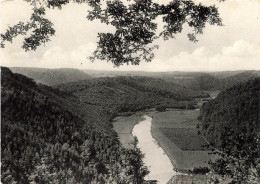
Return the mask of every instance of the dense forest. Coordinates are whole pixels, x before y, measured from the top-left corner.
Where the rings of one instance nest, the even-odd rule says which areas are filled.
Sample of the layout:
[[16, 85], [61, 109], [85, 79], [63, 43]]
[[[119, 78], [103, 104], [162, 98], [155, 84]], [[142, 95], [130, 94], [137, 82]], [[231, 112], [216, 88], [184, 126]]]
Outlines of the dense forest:
[[[2, 177], [2, 183], [18, 183], [20, 184], [33, 182], [40, 183], [144, 183], [144, 177], [148, 172], [147, 168], [143, 166], [142, 159], [142, 155], [137, 148], [126, 150], [120, 144], [116, 135], [110, 127], [105, 125], [107, 123], [99, 123], [102, 119], [91, 117], [96, 115], [91, 113], [91, 107], [88, 113], [89, 117], [81, 118], [71, 111], [69, 106], [66, 107], [67, 100], [76, 98], [67, 93], [63, 96], [57, 97], [57, 94], [63, 94], [47, 87], [39, 86], [30, 79], [21, 75], [14, 74], [7, 68], [1, 67], [1, 78], [2, 82], [1, 91], [1, 104], [2, 110], [1, 117], [2, 121], [1, 126], [2, 132], [1, 136], [2, 142], [2, 161], [1, 165]], [[61, 102], [62, 98], [65, 101]]]
[[240, 133], [244, 132], [249, 134], [253, 132], [256, 133], [259, 131], [260, 125], [259, 113], [260, 111], [260, 95], [260, 78], [256, 78], [256, 79], [248, 81], [247, 83], [243, 83], [234, 86], [220, 93], [217, 98], [212, 100], [207, 103], [204, 103], [201, 109], [201, 115], [202, 129], [208, 139], [216, 144], [220, 143], [220, 133], [224, 131], [225, 128], [233, 129], [234, 133]]
[[143, 177], [149, 172], [142, 162], [143, 156], [138, 148], [126, 149], [122, 147], [110, 121], [118, 112], [132, 111], [159, 106], [176, 107], [187, 105], [187, 100], [192, 100], [197, 97], [209, 96], [205, 93], [196, 91], [163, 80], [146, 77], [121, 77], [88, 79], [59, 85], [55, 88], [37, 83], [33, 80], [20, 74], [13, 73], [7, 68], [1, 67], [1, 103], [2, 111], [1, 116], [2, 122], [1, 126], [2, 130], [2, 167], [2, 183], [27, 183], [31, 182], [42, 183], [134, 183], [138, 184], [146, 182]]
[[260, 111], [260, 78], [255, 78], [245, 83], [241, 83], [223, 91], [215, 99], [203, 104], [199, 118], [201, 122], [200, 128], [203, 134], [215, 149], [214, 149], [213, 153], [220, 156], [216, 161], [211, 162], [212, 170], [217, 173], [230, 180], [230, 183], [260, 183], [260, 116], [259, 118]]
[[[132, 71], [113, 71], [91, 70], [83, 70], [68, 68], [53, 69], [39, 68], [17, 67], [10, 68], [12, 72], [21, 74], [33, 79], [35, 82], [40, 83], [51, 86], [58, 86], [56, 85], [72, 82], [78, 82], [84, 80], [91, 80], [97, 78], [115, 78], [119, 77], [121, 80], [125, 80], [129, 81], [130, 76], [133, 81], [130, 83], [139, 83], [138, 86], [142, 85], [142, 79], [144, 79], [144, 85], [152, 85], [156, 88], [162, 87], [168, 91], [180, 91], [180, 86], [186, 88], [190, 90], [197, 91], [204, 91], [221, 90], [229, 88], [237, 84], [242, 83], [260, 76], [260, 71], [255, 70], [249, 71], [236, 71], [214, 72], [181, 72], [177, 71], [173, 72], [154, 72]], [[148, 79], [149, 77], [150, 81]]]
[[222, 90], [227, 89], [237, 84], [243, 83], [260, 76], [260, 72], [258, 71], [236, 71], [232, 72], [218, 72], [198, 73], [200, 72], [194, 73], [188, 73], [185, 75], [183, 74], [178, 77], [178, 76], [172, 74], [172, 75], [169, 74], [164, 76], [163, 78], [168, 81], [171, 81], [182, 86], [193, 89], [193, 90], [202, 91]]
[[242, 72], [236, 75], [230, 76], [222, 79], [221, 82], [221, 88], [223, 89], [228, 88], [240, 83], [244, 83], [250, 80], [252, 80], [258, 77], [260, 77], [260, 72], [258, 71], [244, 71], [246, 72]]
[[157, 106], [176, 107], [174, 108], [186, 107], [183, 103], [187, 102], [189, 106], [192, 104], [191, 101], [198, 97], [206, 97], [209, 95], [203, 92], [197, 91], [175, 84], [171, 82], [167, 82], [162, 79], [159, 79], [147, 77], [129, 77], [121, 76], [119, 77], [106, 77], [98, 78], [76, 82], [63, 84], [56, 86], [55, 87], [79, 97], [82, 102], [93, 105], [102, 107], [105, 111], [106, 110], [110, 112], [115, 111], [117, 112], [134, 111], [140, 110], [145, 108], [149, 108]]
[[[124, 76], [93, 78], [80, 72], [70, 83], [59, 83], [66, 70], [53, 71], [40, 69], [44, 76], [34, 80], [19, 74], [12, 73], [8, 68], [1, 67], [1, 95], [2, 163], [1, 168], [3, 183], [85, 183], [147, 183], [143, 178], [149, 171], [143, 164], [142, 160], [143, 156], [138, 148], [126, 149], [122, 147], [112, 126], [111, 119], [119, 112], [137, 111], [142, 109], [155, 107], [160, 108], [170, 107], [175, 108], [192, 108], [196, 98], [201, 97], [208, 97], [208, 94], [200, 90], [213, 90], [234, 86], [221, 92], [217, 98], [202, 105], [200, 118], [201, 122], [199, 126], [200, 131], [219, 152], [222, 157], [221, 161], [211, 164], [221, 174], [232, 173], [235, 177], [234, 170], [223, 169], [223, 165], [228, 166], [233, 158], [243, 158], [243, 164], [249, 166], [243, 176], [249, 176], [253, 167], [260, 174], [260, 167], [259, 160], [255, 159], [260, 157], [259, 138], [260, 122], [259, 118], [260, 104], [260, 78], [251, 79], [259, 74], [243, 73], [222, 78], [207, 74], [198, 73], [186, 74], [179, 78], [170, 74], [163, 74], [164, 77], [158, 77], [159, 74], [151, 74], [151, 76]], [[46, 82], [52, 77], [47, 77], [46, 70], [58, 79], [52, 83], [52, 87], [39, 83], [42, 78]], [[70, 71], [68, 77], [78, 71]], [[236, 169], [236, 173], [242, 173], [240, 169]], [[249, 156], [244, 160], [244, 155]], [[225, 155], [231, 155], [231, 159]], [[235, 183], [241, 180], [235, 179]], [[242, 82], [253, 79], [246, 83]], [[225, 82], [225, 87], [221, 85]]]

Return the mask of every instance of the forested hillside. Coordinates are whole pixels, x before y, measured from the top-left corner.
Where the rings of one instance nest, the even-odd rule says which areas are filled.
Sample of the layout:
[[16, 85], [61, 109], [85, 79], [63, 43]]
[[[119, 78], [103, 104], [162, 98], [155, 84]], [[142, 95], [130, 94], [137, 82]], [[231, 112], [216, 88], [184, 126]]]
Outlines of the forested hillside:
[[68, 82], [72, 82], [81, 80], [85, 80], [91, 78], [89, 75], [82, 71], [76, 69], [68, 68], [51, 69], [43, 68], [35, 68], [17, 67], [14, 67], [10, 68], [13, 73], [18, 73], [33, 79], [36, 81], [34, 82], [40, 83], [51, 86]]
[[[7, 68], [1, 68], [1, 105], [2, 109], [1, 114], [1, 142], [1, 154], [2, 164], [1, 162], [2, 183], [16, 183], [21, 184], [33, 182], [40, 183], [107, 183], [111, 182], [118, 183], [142, 183], [147, 170], [142, 164], [142, 156], [137, 148], [129, 150], [124, 149], [120, 144], [116, 135], [113, 131], [108, 121], [111, 115], [104, 114], [103, 118], [95, 115], [104, 113], [98, 108], [92, 110], [92, 106], [81, 104], [77, 97], [48, 87], [39, 86], [30, 79], [21, 75], [14, 74]], [[81, 106], [85, 110], [85, 114], [79, 110]], [[73, 111], [78, 111], [77, 115]]]
[[164, 105], [168, 107], [178, 107], [181, 101], [192, 100], [197, 97], [207, 97], [208, 94], [192, 90], [173, 83], [167, 82], [161, 79], [157, 79], [145, 77], [115, 77], [111, 78], [105, 77], [107, 78], [97, 78], [92, 80], [88, 80], [71, 83], [68, 83], [56, 86], [58, 88], [62, 90], [73, 94], [81, 99], [85, 103], [94, 105], [99, 106], [110, 111], [136, 111], [141, 109]]
[[245, 133], [249, 134], [252, 133], [258, 133], [260, 129], [260, 120], [259, 116], [260, 112], [260, 78], [256, 78], [245, 83], [242, 83], [226, 90], [220, 93], [217, 98], [210, 101], [204, 104], [201, 109], [201, 114], [200, 118], [202, 123], [202, 127], [203, 132], [208, 139], [213, 143], [218, 145], [221, 141], [221, 133], [224, 133], [226, 129], [232, 129], [234, 132], [234, 134]]
[[260, 72], [258, 71], [235, 71], [233, 72], [225, 72], [203, 73], [188, 73], [185, 75], [180, 76], [167, 74], [163, 78], [167, 81], [171, 81], [182, 86], [193, 89], [193, 90], [202, 91], [223, 90], [231, 87], [238, 84], [246, 82], [260, 76]]
[[[256, 78], [245, 83], [241, 83], [223, 91], [218, 96], [218, 97], [202, 105], [200, 118], [201, 122], [200, 127], [204, 136], [209, 140], [214, 149], [213, 154], [218, 155], [218, 159], [210, 163], [211, 169], [214, 173], [216, 173], [229, 183], [246, 183], [255, 184], [260, 183], [260, 116], [259, 118], [260, 110], [260, 78]], [[212, 183], [218, 183], [219, 181], [217, 177], [212, 177]]]
[[224, 89], [228, 88], [240, 83], [244, 83], [250, 80], [253, 80], [255, 78], [260, 77], [260, 72], [258, 71], [244, 71], [246, 72], [242, 72], [238, 74], [228, 77], [222, 79], [221, 84], [221, 88]]
[[142, 156], [137, 148], [129, 150], [122, 148], [115, 133], [112, 128], [111, 118], [118, 112], [133, 111], [162, 105], [172, 107], [176, 107], [184, 100], [191, 100], [196, 97], [203, 96], [207, 96], [207, 94], [201, 92], [197, 92], [163, 80], [144, 77], [127, 77], [101, 78], [63, 84], [55, 88], [36, 83], [31, 79], [22, 75], [13, 73], [7, 68], [2, 67], [1, 71], [2, 89], [1, 87], [2, 122], [1, 126], [2, 130], [2, 183], [9, 183], [15, 182], [20, 183], [28, 183], [32, 181], [39, 183], [50, 183], [54, 182], [59, 183], [106, 183], [111, 182], [120, 183], [142, 183], [143, 179], [147, 172], [147, 168], [142, 165]]
[[119, 71], [85, 70], [81, 70], [69, 68], [57, 69], [38, 68], [18, 67], [13, 67], [9, 69], [11, 69], [14, 73], [18, 73], [26, 76], [30, 78], [34, 79], [35, 82], [40, 83], [47, 85], [52, 86], [73, 82], [77, 82], [81, 80], [88, 80], [94, 78], [115, 78], [119, 77], [124, 78], [132, 77], [136, 81], [141, 79], [145, 79], [145, 83], [147, 83], [147, 78], [151, 78], [152, 82], [148, 84], [152, 84], [157, 80], [157, 84], [162, 79], [167, 83], [171, 83], [178, 84], [177, 89], [180, 86], [197, 91], [203, 91], [222, 90], [233, 86], [237, 84], [242, 83], [260, 76], [260, 71], [235, 71], [213, 72], [182, 72], [178, 71], [168, 72], [154, 72], [132, 71]]
[[188, 88], [190, 88], [197, 91], [204, 91], [219, 90], [220, 88], [221, 80], [217, 78], [212, 75], [205, 73], [197, 73], [197, 75], [193, 75], [185, 77], [178, 77], [168, 78], [168, 80], [166, 76], [167, 81], [171, 81], [182, 86], [184, 86]]

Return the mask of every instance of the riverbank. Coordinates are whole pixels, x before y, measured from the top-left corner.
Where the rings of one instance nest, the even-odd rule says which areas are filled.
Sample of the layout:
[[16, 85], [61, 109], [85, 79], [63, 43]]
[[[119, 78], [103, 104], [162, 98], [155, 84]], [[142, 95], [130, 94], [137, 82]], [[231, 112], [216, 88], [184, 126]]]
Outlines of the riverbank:
[[148, 168], [150, 172], [145, 178], [147, 180], [157, 181], [158, 183], [159, 184], [164, 184], [168, 182], [172, 177], [176, 175], [176, 171], [174, 171], [174, 167], [169, 158], [162, 148], [160, 146], [159, 147], [157, 142], [153, 137], [151, 133], [152, 122], [152, 118], [146, 115], [144, 115], [142, 121], [135, 125], [133, 129], [132, 134], [137, 137], [138, 141], [137, 147], [138, 146], [139, 147], [141, 151], [144, 155], [143, 161], [144, 163]]
[[[188, 110], [168, 109], [164, 112], [158, 112], [154, 109], [150, 109], [145, 111], [141, 111], [133, 114], [128, 114], [128, 116], [119, 116], [114, 119], [114, 130], [118, 133], [120, 141], [124, 147], [128, 148], [132, 148], [132, 143], [134, 139], [132, 134], [132, 130], [134, 126], [138, 123], [142, 121], [142, 116], [146, 115], [152, 118], [151, 135], [156, 141], [159, 147], [161, 147], [166, 154], [177, 171], [184, 173], [195, 168], [204, 167], [208, 166], [208, 162], [211, 157], [208, 155], [209, 151], [202, 147], [206, 143], [197, 133], [196, 127], [198, 122], [197, 118], [199, 115], [199, 110]], [[176, 183], [173, 181], [188, 181], [183, 183], [191, 184], [189, 181], [196, 181], [195, 183], [205, 182], [206, 178], [206, 175], [180, 176], [180, 175], [172, 178], [171, 183]], [[191, 179], [194, 178], [195, 180]]]
[[207, 143], [197, 133], [196, 127], [198, 122], [197, 118], [199, 115], [199, 111], [193, 110], [181, 110], [171, 109], [164, 112], [158, 112], [153, 109], [141, 111], [127, 116], [118, 116], [113, 120], [114, 130], [118, 133], [120, 141], [125, 148], [131, 148], [134, 139], [132, 134], [132, 130], [135, 125], [141, 121], [143, 115], [147, 115], [153, 118], [152, 121], [152, 128], [151, 132], [153, 137], [157, 140], [158, 144], [164, 149], [166, 153], [169, 157], [174, 165], [180, 170], [187, 170], [192, 169], [195, 167], [206, 167], [209, 165], [207, 163], [210, 158], [208, 154], [209, 151], [202, 146]]
[[180, 172], [191, 170], [196, 167], [208, 167], [208, 162], [211, 157], [208, 155], [209, 151], [203, 146], [207, 144], [202, 137], [198, 135], [196, 127], [198, 122], [197, 118], [199, 115], [199, 111], [193, 110], [171, 110], [164, 112], [152, 112], [147, 114], [153, 118], [152, 123], [152, 134], [159, 144], [165, 151], [173, 163]]
[[135, 125], [139, 123], [143, 119], [142, 116], [151, 112], [156, 111], [153, 109], [149, 109], [145, 110], [136, 112], [132, 112], [121, 114], [117, 114], [119, 115], [115, 117], [112, 122], [113, 122], [113, 128], [117, 133], [119, 137], [119, 139], [121, 143], [124, 147], [129, 149], [132, 148], [133, 148], [134, 137], [132, 134], [132, 130]]

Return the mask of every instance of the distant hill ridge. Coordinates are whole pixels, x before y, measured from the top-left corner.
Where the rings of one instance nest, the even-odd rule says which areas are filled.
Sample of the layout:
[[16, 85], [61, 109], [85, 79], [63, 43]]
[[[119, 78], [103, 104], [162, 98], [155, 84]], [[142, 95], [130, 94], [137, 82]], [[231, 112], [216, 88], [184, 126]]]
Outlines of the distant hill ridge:
[[189, 77], [178, 78], [168, 75], [163, 78], [167, 81], [171, 81], [175, 83], [180, 85], [185, 86], [194, 90], [203, 91], [219, 90], [223, 90], [231, 87], [237, 84], [246, 82], [257, 77], [260, 77], [260, 71], [234, 71], [232, 72], [218, 72], [210, 73], [212, 72], [204, 73], [197, 73], [197, 75], [190, 75], [194, 77], [187, 78]]
[[40, 83], [51, 86], [64, 83], [77, 81], [81, 80], [85, 80], [91, 78], [90, 76], [82, 71], [77, 69], [67, 68], [56, 69], [36, 68], [29, 68], [17, 67], [14, 67], [10, 68], [13, 73], [18, 73], [26, 76], [35, 80], [35, 82]]
[[192, 100], [197, 97], [207, 97], [209, 94], [192, 90], [170, 82], [166, 82], [165, 80], [148, 77], [128, 77], [124, 76], [122, 77], [106, 77], [68, 83], [55, 86], [63, 91], [70, 93], [78, 97], [83, 101], [90, 104], [101, 106], [105, 109], [112, 107], [121, 111], [136, 111], [145, 108], [156, 107], [154, 106], [164, 105], [168, 107], [177, 107], [179, 101]]
[[168, 82], [174, 83], [184, 87], [198, 91], [220, 90], [231, 87], [236, 84], [245, 82], [256, 77], [260, 77], [260, 71], [256, 71], [252, 70], [248, 71], [235, 71], [213, 72], [182, 72], [178, 71], [172, 72], [154, 72], [132, 71], [123, 71], [89, 70], [83, 70], [68, 68], [54, 69], [38, 68], [14, 67], [10, 69], [15, 73], [19, 73], [31, 78], [36, 82], [51, 86], [62, 84], [70, 82], [76, 82], [82, 80], [88, 80], [93, 78], [110, 77], [108, 78], [119, 77], [147, 77], [159, 79], [162, 79]]
[[235, 85], [240, 83], [244, 83], [255, 78], [260, 77], [260, 71], [245, 71], [240, 73], [236, 75], [235, 75], [222, 79], [221, 83], [221, 87], [224, 88], [228, 88]]

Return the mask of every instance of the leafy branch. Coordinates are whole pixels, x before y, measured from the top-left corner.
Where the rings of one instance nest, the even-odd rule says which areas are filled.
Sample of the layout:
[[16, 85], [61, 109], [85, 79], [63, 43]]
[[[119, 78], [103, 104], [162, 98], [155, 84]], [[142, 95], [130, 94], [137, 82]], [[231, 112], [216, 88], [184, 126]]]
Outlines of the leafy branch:
[[[234, 134], [234, 131], [226, 129], [225, 133], [222, 133], [221, 138], [222, 142], [218, 149], [214, 149], [213, 154], [218, 155], [218, 159], [214, 162], [210, 161], [211, 170], [216, 174], [220, 175], [225, 180], [229, 180], [229, 183], [256, 183], [260, 182], [260, 139], [259, 135], [253, 134], [248, 135], [247, 133]], [[211, 180], [217, 183], [218, 178], [212, 176]]]
[[[206, 24], [222, 26], [222, 23], [216, 6], [205, 6], [201, 4], [196, 5], [192, 0], [173, 0], [167, 5], [161, 5], [150, 0], [140, 0], [129, 1], [127, 4], [120, 0], [108, 0], [104, 1], [96, 0], [74, 0], [73, 2], [79, 4], [86, 3], [92, 8], [88, 12], [87, 19], [91, 21], [97, 19], [108, 25], [112, 25], [115, 29], [114, 33], [98, 33], [98, 38], [97, 47], [90, 59], [93, 61], [97, 59], [112, 62], [116, 67], [126, 63], [127, 64], [137, 65], [142, 61], [151, 62], [154, 57], [153, 49], [158, 49], [159, 46], [153, 44], [154, 40], [162, 37], [166, 40], [175, 38], [175, 35], [182, 32], [184, 23], [194, 30], [187, 35], [190, 41], [197, 42], [197, 35], [202, 34]], [[46, 8], [56, 8], [61, 9], [64, 5], [69, 3], [69, 0], [49, 0], [45, 1], [35, 0], [27, 0], [33, 7], [33, 13], [29, 22], [26, 23], [20, 22], [16, 25], [8, 28], [4, 34], [1, 34], [1, 47], [5, 47], [5, 41], [10, 42], [19, 35], [25, 35], [31, 30], [31, 36], [25, 39], [22, 47], [25, 51], [36, 50], [40, 45], [50, 41], [50, 37], [56, 34], [52, 24], [48, 19], [44, 18]], [[163, 31], [157, 35], [156, 33], [158, 26], [155, 20], [161, 17], [164, 24]]]

